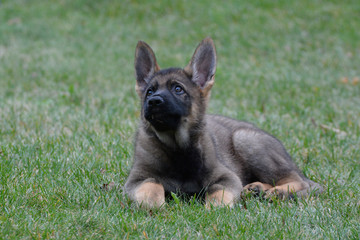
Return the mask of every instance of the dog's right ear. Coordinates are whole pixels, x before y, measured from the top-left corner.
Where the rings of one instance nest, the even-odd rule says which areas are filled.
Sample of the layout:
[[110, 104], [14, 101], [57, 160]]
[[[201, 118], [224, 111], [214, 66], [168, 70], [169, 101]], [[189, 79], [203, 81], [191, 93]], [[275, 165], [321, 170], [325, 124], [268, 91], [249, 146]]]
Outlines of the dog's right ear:
[[136, 82], [136, 86], [135, 86], [137, 94], [141, 97], [142, 94], [146, 87], [151, 76], [155, 73], [160, 70], [160, 68], [157, 63], [155, 55], [153, 51], [150, 47], [149, 45], [142, 41], [139, 41], [136, 47], [135, 58], [135, 68]]

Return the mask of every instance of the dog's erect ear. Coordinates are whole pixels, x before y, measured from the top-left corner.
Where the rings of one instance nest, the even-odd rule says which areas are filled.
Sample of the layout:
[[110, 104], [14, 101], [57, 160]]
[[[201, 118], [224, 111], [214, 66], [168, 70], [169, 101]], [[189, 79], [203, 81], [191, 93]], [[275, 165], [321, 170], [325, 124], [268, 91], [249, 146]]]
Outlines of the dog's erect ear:
[[150, 47], [149, 45], [142, 41], [139, 41], [136, 47], [135, 58], [135, 64], [136, 86], [136, 90], [139, 96], [141, 96], [146, 87], [151, 76], [155, 73], [160, 70], [160, 68], [157, 63], [155, 55], [153, 51]]
[[214, 44], [212, 39], [208, 37], [201, 42], [196, 49], [190, 62], [183, 70], [192, 76], [192, 81], [196, 83], [204, 94], [207, 95], [213, 84], [214, 83], [216, 66], [216, 52]]

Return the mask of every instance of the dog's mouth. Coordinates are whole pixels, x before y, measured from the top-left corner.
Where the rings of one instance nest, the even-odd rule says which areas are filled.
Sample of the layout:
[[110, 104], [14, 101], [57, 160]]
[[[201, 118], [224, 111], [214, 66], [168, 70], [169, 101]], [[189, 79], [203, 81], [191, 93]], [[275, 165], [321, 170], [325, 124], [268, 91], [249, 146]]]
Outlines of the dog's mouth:
[[165, 122], [161, 119], [163, 119], [167, 116], [163, 116], [166, 114], [158, 113], [152, 113], [154, 114], [150, 114], [149, 120], [161, 122]]
[[149, 112], [145, 114], [145, 119], [158, 131], [166, 131], [173, 130], [177, 129], [178, 126], [181, 118], [181, 116], [174, 114], [167, 114], [162, 112], [158, 112], [152, 113], [154, 112]]
[[165, 114], [151, 114], [148, 120], [151, 124], [157, 123], [158, 124], [164, 124], [162, 125], [166, 124], [166, 116], [163, 115]]

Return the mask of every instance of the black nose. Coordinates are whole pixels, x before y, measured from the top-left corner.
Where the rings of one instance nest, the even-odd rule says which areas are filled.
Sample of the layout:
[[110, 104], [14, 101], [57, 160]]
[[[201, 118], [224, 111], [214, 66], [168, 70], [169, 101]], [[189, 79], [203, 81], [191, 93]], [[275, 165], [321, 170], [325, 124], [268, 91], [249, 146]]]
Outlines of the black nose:
[[163, 104], [164, 103], [164, 99], [160, 96], [155, 96], [151, 97], [148, 101], [148, 105], [152, 107], [157, 106], [159, 106]]

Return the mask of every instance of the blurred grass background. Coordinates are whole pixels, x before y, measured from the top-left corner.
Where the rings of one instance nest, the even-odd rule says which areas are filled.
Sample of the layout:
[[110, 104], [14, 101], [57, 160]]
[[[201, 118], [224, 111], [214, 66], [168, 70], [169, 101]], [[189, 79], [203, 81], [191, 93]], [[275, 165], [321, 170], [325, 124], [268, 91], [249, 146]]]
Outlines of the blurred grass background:
[[[247, 238], [310, 238], [315, 239], [332, 238], [359, 239], [360, 205], [360, 120], [360, 5], [357, 0], [335, 1], [308, 0], [300, 1], [129, 1], [100, 1], [70, 0], [50, 1], [2, 0], [0, 7], [0, 238], [8, 239], [47, 238], [166, 238], [182, 239]], [[133, 66], [135, 46], [138, 40], [144, 40], [154, 48], [160, 67], [185, 66], [199, 42], [207, 36], [213, 37], [217, 48], [218, 60], [216, 79], [208, 112], [220, 114], [252, 122], [281, 139], [299, 166], [309, 178], [322, 184], [326, 190], [319, 198], [270, 203], [251, 198], [232, 209], [215, 209], [209, 212], [198, 202], [172, 202], [161, 212], [146, 212], [133, 208], [121, 189], [131, 165], [133, 136], [136, 129], [140, 106], [134, 90], [135, 83]], [[114, 181], [120, 189], [107, 192], [100, 189], [102, 185]]]

